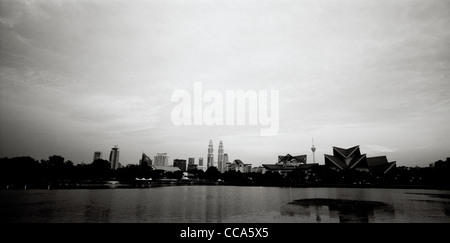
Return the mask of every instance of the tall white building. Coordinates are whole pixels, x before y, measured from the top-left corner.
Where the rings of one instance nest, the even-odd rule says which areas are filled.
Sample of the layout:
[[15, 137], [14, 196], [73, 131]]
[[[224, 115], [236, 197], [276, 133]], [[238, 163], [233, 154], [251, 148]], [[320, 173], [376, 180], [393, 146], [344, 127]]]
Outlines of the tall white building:
[[154, 165], [161, 166], [169, 166], [168, 163], [169, 156], [168, 158], [167, 153], [157, 153], [157, 156], [154, 157]]
[[207, 167], [209, 167], [214, 166], [214, 162], [213, 147], [213, 143], [211, 139], [209, 142], [208, 148], [207, 163]]
[[112, 149], [110, 153], [109, 161], [111, 166], [111, 169], [115, 170], [119, 168], [119, 149], [117, 145], [115, 145]]
[[218, 169], [222, 174], [224, 171], [225, 164], [224, 161], [224, 154], [223, 143], [224, 142], [220, 141], [218, 151]]

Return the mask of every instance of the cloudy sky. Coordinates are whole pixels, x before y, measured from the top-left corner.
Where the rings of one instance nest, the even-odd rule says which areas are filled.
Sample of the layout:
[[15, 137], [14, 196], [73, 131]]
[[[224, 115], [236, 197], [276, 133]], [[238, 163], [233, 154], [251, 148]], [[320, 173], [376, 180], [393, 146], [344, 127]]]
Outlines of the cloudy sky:
[[[331, 146], [348, 147], [360, 144], [362, 152], [369, 156], [386, 155], [400, 166], [426, 166], [430, 163], [450, 156], [450, 0], [381, 0], [377, 1], [355, 0], [224, 0], [108, 1], [0, 0], [0, 156], [31, 156], [40, 160], [56, 153], [75, 162], [91, 162], [94, 151], [101, 151], [106, 159], [112, 146], [120, 146], [122, 164], [137, 164], [142, 152], [152, 156], [159, 152], [167, 152], [170, 158], [206, 157], [209, 140], [213, 140], [216, 154], [219, 141], [223, 139], [225, 150], [231, 159], [240, 159], [255, 166], [265, 163], [275, 163], [278, 154], [306, 154], [312, 163], [311, 138], [315, 138], [316, 161], [323, 165], [323, 153], [332, 153]], [[193, 91], [194, 82], [201, 82], [204, 90], [269, 90], [279, 90], [279, 132], [276, 136], [260, 137], [261, 126], [174, 126], [171, 120], [171, 112], [177, 103], [171, 102], [171, 94], [178, 89]]]

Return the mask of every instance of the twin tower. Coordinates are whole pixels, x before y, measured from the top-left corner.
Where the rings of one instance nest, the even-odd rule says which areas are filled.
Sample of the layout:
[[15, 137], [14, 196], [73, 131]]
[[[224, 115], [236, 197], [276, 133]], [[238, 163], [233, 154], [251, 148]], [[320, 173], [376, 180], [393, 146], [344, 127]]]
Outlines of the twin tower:
[[[219, 144], [218, 154], [218, 158], [217, 167], [219, 171], [223, 173], [225, 171], [225, 167], [228, 162], [228, 154], [224, 154], [223, 143], [221, 140]], [[214, 155], [213, 142], [211, 139], [209, 142], [208, 149], [207, 164], [208, 168], [216, 165], [214, 162]]]

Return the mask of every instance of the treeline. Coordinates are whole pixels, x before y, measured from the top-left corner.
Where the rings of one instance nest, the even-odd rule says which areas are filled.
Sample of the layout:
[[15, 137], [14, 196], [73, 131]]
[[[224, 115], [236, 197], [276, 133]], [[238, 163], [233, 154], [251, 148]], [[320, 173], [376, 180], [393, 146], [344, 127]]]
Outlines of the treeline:
[[[149, 166], [130, 165], [112, 171], [109, 161], [100, 159], [88, 164], [74, 164], [71, 160], [66, 161], [63, 156], [54, 155], [45, 160], [38, 161], [30, 157], [0, 158], [0, 184], [2, 189], [7, 188], [22, 188], [26, 187], [31, 188], [65, 187], [75, 186], [81, 183], [102, 183], [113, 180], [132, 184], [136, 182], [136, 178], [152, 179], [152, 181], [157, 182], [161, 179], [166, 179], [181, 180], [183, 177], [183, 172], [179, 171], [171, 172], [159, 170], [154, 170]], [[217, 180], [221, 175], [214, 166], [205, 172], [201, 170], [195, 170], [189, 172], [194, 180], [209, 181]]]
[[[220, 181], [225, 184], [238, 185], [283, 186], [320, 186], [343, 185], [369, 186], [419, 186], [450, 189], [450, 160], [446, 161], [437, 161], [434, 167], [400, 167], [392, 169], [386, 174], [377, 174], [352, 170], [339, 172], [322, 165], [314, 167], [308, 170], [294, 169], [291, 173], [283, 174], [268, 171], [264, 173], [243, 173], [236, 171], [219, 172], [216, 167], [209, 167], [206, 172], [199, 170], [188, 171], [190, 182], [215, 182]], [[30, 188], [45, 188], [50, 185], [54, 188], [75, 185], [82, 183], [103, 183], [110, 180], [115, 180], [125, 183], [134, 184], [137, 178], [151, 178], [154, 183], [162, 179], [182, 180], [184, 173], [180, 171], [172, 172], [154, 170], [149, 166], [129, 165], [116, 170], [112, 170], [108, 161], [100, 159], [88, 164], [75, 164], [69, 160], [67, 162], [62, 156], [54, 155], [45, 160], [38, 161], [30, 157], [0, 158], [0, 184], [2, 188], [22, 188], [26, 185]]]

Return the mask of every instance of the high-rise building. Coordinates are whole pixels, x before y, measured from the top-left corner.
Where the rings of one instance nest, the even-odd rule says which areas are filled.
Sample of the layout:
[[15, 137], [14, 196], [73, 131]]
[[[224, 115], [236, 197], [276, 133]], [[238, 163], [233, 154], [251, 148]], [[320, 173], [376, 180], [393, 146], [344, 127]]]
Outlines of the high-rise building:
[[224, 154], [223, 143], [224, 142], [220, 141], [218, 151], [218, 169], [222, 174], [224, 171]]
[[159, 166], [168, 166], [168, 158], [167, 153], [157, 153], [157, 156], [154, 157], [154, 165]]
[[223, 163], [225, 166], [228, 162], [229, 164], [229, 158], [227, 153], [224, 153], [223, 158]]
[[211, 139], [209, 142], [208, 148], [207, 163], [207, 167], [209, 167], [214, 166], [214, 162], [213, 147], [213, 143]]
[[115, 170], [119, 168], [119, 149], [117, 145], [115, 145], [112, 149], [110, 153], [109, 161], [111, 165], [111, 169]]
[[151, 158], [144, 153], [142, 153], [142, 157], [140, 161], [139, 160], [139, 165], [142, 166], [148, 166], [152, 165], [152, 161]]
[[184, 172], [184, 171], [188, 171], [187, 170], [186, 160], [182, 159], [174, 159], [173, 164], [174, 168], [175, 167], [181, 168], [179, 169]]
[[203, 157], [201, 157], [197, 160], [199, 160], [199, 164], [197, 168], [197, 169], [205, 171], [207, 170], [207, 166], [205, 166], [203, 161], [204, 161]]
[[93, 161], [99, 160], [97, 159], [102, 159], [102, 152], [98, 151], [96, 151], [94, 152]]
[[188, 167], [188, 169], [186, 170], [190, 171], [194, 170], [198, 170], [198, 165], [196, 164], [189, 164]]
[[192, 165], [195, 164], [195, 158], [188, 158], [188, 165]]

